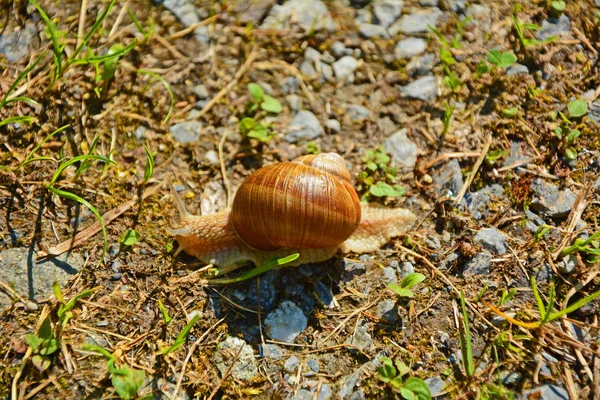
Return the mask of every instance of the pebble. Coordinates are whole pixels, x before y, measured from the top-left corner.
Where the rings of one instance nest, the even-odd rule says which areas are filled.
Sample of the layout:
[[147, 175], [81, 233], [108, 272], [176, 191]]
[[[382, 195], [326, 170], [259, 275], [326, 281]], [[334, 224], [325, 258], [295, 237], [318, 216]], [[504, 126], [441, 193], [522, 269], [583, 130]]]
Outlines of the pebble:
[[320, 302], [327, 308], [335, 308], [334, 296], [330, 288], [324, 284], [320, 280], [315, 284], [314, 288]]
[[407, 169], [411, 169], [415, 166], [417, 158], [418, 148], [416, 144], [407, 137], [407, 129], [403, 128], [392, 134], [384, 143], [384, 149], [392, 158], [396, 164]]
[[313, 358], [307, 360], [307, 365], [313, 373], [318, 373], [320, 368], [319, 369], [319, 364], [317, 360]]
[[[215, 353], [215, 363], [222, 377], [229, 371], [229, 374], [232, 378], [242, 380], [249, 380], [255, 377], [259, 374], [252, 347], [243, 340], [237, 337], [229, 336], [222, 342], [218, 344]], [[239, 351], [240, 353], [232, 368], [231, 365]], [[243, 349], [240, 352], [240, 346]]]
[[571, 21], [567, 15], [563, 14], [557, 18], [550, 18], [542, 22], [541, 29], [534, 33], [536, 39], [541, 40], [545, 40], [551, 37], [555, 36], [559, 36], [565, 33], [569, 33], [571, 30]]
[[436, 82], [436, 78], [433, 76], [424, 76], [404, 86], [400, 87], [400, 91], [404, 98], [421, 100], [427, 102], [435, 99], [438, 95], [438, 90]]
[[350, 49], [346, 48], [346, 47], [342, 42], [338, 41], [337, 41], [332, 44], [330, 48], [332, 52], [335, 57], [340, 58], [344, 56], [348, 56], [352, 54], [354, 52]]
[[392, 283], [397, 283], [397, 279], [396, 274], [394, 268], [390, 267], [385, 267], [382, 269], [383, 271], [385, 281], [387, 284]]
[[278, 275], [277, 271], [270, 271], [263, 275], [260, 280], [260, 294], [257, 287], [258, 285], [254, 282], [249, 285], [249, 288], [245, 299], [248, 304], [254, 307], [258, 306], [258, 299], [260, 295], [260, 308], [262, 312], [271, 312], [275, 307], [277, 299], [277, 295], [275, 285], [275, 280]]
[[524, 74], [528, 74], [529, 72], [528, 68], [524, 65], [517, 63], [516, 63], [509, 67], [506, 71], [506, 75], [513, 76]]
[[577, 195], [569, 189], [560, 190], [555, 184], [547, 182], [540, 178], [534, 180], [531, 186], [534, 194], [531, 204], [531, 208], [551, 218], [562, 219], [568, 216], [576, 201]]
[[439, 3], [439, 0], [420, 0], [419, 3], [420, 6], [427, 7], [437, 7]]
[[494, 228], [482, 228], [477, 234], [474, 239], [477, 244], [481, 245], [496, 254], [501, 255], [505, 254], [507, 249], [507, 245], [503, 234], [498, 229]]
[[307, 110], [300, 110], [293, 118], [287, 128], [288, 132], [285, 136], [285, 140], [290, 143], [295, 143], [302, 140], [311, 140], [323, 135], [323, 129], [317, 117], [311, 112]]
[[408, 34], [412, 34], [429, 32], [429, 26], [436, 27], [438, 20], [442, 14], [441, 10], [436, 7], [418, 11], [407, 15], [403, 15], [396, 23], [389, 27], [388, 32], [393, 36], [399, 33]]
[[292, 112], [296, 112], [299, 111], [302, 105], [302, 101], [301, 97], [295, 94], [290, 94], [286, 96], [285, 97], [286, 101], [288, 104]]
[[334, 119], [328, 119], [330, 120], [326, 121], [325, 125], [328, 130], [333, 133], [337, 133], [341, 130], [341, 126], [339, 121]]
[[427, 47], [427, 43], [424, 39], [411, 37], [398, 41], [395, 47], [394, 52], [396, 59], [407, 59], [424, 53]]
[[[195, 6], [191, 0], [163, 0], [162, 5], [169, 10], [186, 26], [191, 26], [198, 23], [208, 17], [208, 14], [201, 13], [203, 10]], [[194, 33], [197, 40], [202, 43], [208, 43], [210, 40], [210, 34], [207, 26], [199, 26], [195, 28]]]
[[214, 150], [210, 150], [205, 153], [205, 157], [204, 158], [210, 166], [211, 165], [217, 167], [221, 164], [219, 159], [218, 152]]
[[140, 141], [144, 136], [147, 130], [147, 129], [145, 126], [141, 125], [136, 128], [136, 129], [133, 133], [137, 140]]
[[462, 172], [458, 160], [454, 159], [448, 162], [442, 167], [436, 170], [433, 176], [435, 190], [438, 195], [453, 197], [459, 193], [463, 185], [463, 181]]
[[352, 121], [362, 121], [366, 119], [370, 116], [371, 112], [368, 108], [360, 105], [358, 105], [351, 104], [346, 106], [346, 112]]
[[463, 275], [480, 275], [487, 276], [489, 273], [491, 264], [492, 256], [488, 251], [482, 251], [466, 263], [463, 270]]
[[278, 308], [268, 314], [265, 320], [265, 330], [269, 338], [275, 340], [290, 343], [292, 343], [296, 337], [306, 329], [308, 321], [301, 309], [292, 302], [288, 301], [283, 301], [278, 307]]
[[368, 325], [364, 324], [357, 325], [357, 327], [353, 335], [350, 336], [346, 341], [346, 343], [359, 348], [359, 349], [364, 351], [367, 350], [371, 350], [375, 348], [372, 337], [369, 333], [369, 329]]
[[358, 62], [354, 57], [350, 56], [344, 56], [337, 61], [333, 63], [333, 71], [338, 82], [346, 81], [351, 83], [355, 81], [354, 72], [356, 70]]
[[299, 364], [299, 362], [298, 358], [294, 355], [293, 355], [285, 362], [284, 366], [284, 370], [289, 373], [293, 373], [295, 371]]
[[9, 63], [15, 63], [17, 62], [29, 54], [29, 46], [31, 42], [38, 34], [38, 32], [34, 24], [27, 23], [24, 29], [17, 30], [6, 34], [0, 35], [0, 54], [3, 54], [6, 59]]
[[401, 277], [403, 278], [410, 274], [415, 272], [414, 267], [410, 262], [407, 261], [402, 264], [401, 273]]
[[557, 264], [557, 266], [560, 272], [567, 274], [569, 274], [573, 272], [577, 269], [578, 263], [577, 257], [575, 255], [571, 254], [572, 255], [565, 255]]
[[[62, 288], [68, 282], [71, 277], [79, 272], [84, 264], [83, 257], [78, 253], [65, 253], [59, 256], [41, 261], [37, 260], [34, 253], [27, 248], [8, 248], [0, 252], [0, 281], [4, 282], [11, 286], [17, 293], [33, 302], [38, 302], [53, 295], [52, 285], [56, 280]], [[0, 291], [0, 309], [11, 305], [12, 300], [4, 291]]]
[[414, 77], [422, 76], [430, 74], [432, 70], [435, 63], [435, 54], [431, 53], [427, 53], [422, 56], [412, 58], [406, 66], [406, 71], [409, 76]]
[[388, 322], [392, 323], [396, 323], [400, 318], [396, 304], [396, 302], [392, 300], [383, 300], [378, 306], [376, 312], [376, 316]]
[[468, 207], [472, 217], [477, 220], [491, 216], [490, 202], [495, 199], [499, 198], [503, 193], [503, 189], [501, 185], [497, 184], [493, 184], [475, 192], [466, 195]]
[[373, 13], [377, 20], [379, 25], [385, 28], [389, 27], [400, 15], [402, 11], [403, 5], [403, 0], [374, 0], [373, 5]]
[[438, 376], [434, 376], [436, 377], [431, 377], [424, 380], [428, 387], [432, 398], [437, 397], [445, 393], [446, 382], [440, 377]]
[[360, 23], [358, 28], [360, 35], [368, 39], [379, 37], [382, 38], [389, 38], [389, 34], [387, 30], [381, 26], [376, 24], [366, 23]]
[[280, 83], [280, 90], [285, 94], [293, 94], [297, 92], [299, 87], [299, 82], [297, 78], [295, 77], [285, 77]]
[[254, 0], [252, 1], [242, 1], [234, 2], [233, 12], [237, 15], [241, 24], [244, 25], [251, 23], [255, 26], [259, 25], [260, 23], [265, 17], [270, 8], [275, 4], [276, 0]]
[[334, 31], [336, 26], [327, 7], [323, 1], [319, 0], [290, 0], [280, 5], [277, 4], [273, 6], [260, 27], [264, 29], [290, 29], [292, 22], [295, 23], [307, 31], [312, 30], [317, 31], [321, 30]]
[[185, 121], [171, 126], [170, 131], [172, 138], [181, 144], [185, 144], [197, 141], [199, 140], [202, 127], [201, 123], [197, 121]]
[[567, 390], [559, 386], [552, 384], [545, 384], [536, 388], [528, 390], [523, 393], [523, 398], [535, 398], [539, 400], [568, 400], [569, 396]]
[[198, 84], [200, 85], [196, 85], [193, 89], [194, 94], [199, 98], [197, 99], [207, 99], [210, 95], [205, 85], [203, 84]]
[[261, 344], [258, 346], [259, 356], [267, 358], [274, 360], [279, 360], [283, 358], [284, 352], [281, 348], [274, 344], [269, 344]]
[[446, 2], [450, 9], [452, 11], [460, 14], [464, 12], [466, 8], [466, 4], [467, 0], [446, 0]]
[[492, 10], [488, 7], [483, 5], [477, 4], [471, 4], [466, 12], [466, 16], [471, 18], [471, 23], [483, 29], [489, 29], [489, 26], [491, 26], [491, 20]]

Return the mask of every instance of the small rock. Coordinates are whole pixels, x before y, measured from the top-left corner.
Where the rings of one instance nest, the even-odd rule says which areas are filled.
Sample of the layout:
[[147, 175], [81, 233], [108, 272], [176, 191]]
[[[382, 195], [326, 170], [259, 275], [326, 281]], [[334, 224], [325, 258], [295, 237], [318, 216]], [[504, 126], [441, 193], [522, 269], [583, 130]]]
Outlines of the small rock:
[[427, 7], [437, 7], [439, 2], [439, 0], [420, 0], [419, 3], [420, 6]]
[[319, 364], [317, 360], [315, 359], [311, 359], [307, 360], [307, 366], [309, 367], [312, 372], [317, 373], [319, 372]]
[[[184, 25], [189, 27], [198, 23], [209, 15], [201, 14], [200, 13], [202, 9], [198, 8], [189, 0], [165, 0], [161, 3], [165, 8], [171, 11]], [[210, 40], [210, 34], [207, 26], [198, 26], [194, 31], [195, 36], [198, 41], [202, 43], [208, 43]]]
[[294, 116], [287, 129], [289, 133], [285, 136], [285, 140], [290, 143], [295, 143], [302, 140], [311, 140], [323, 135], [323, 129], [317, 117], [311, 112], [307, 110], [301, 110]]
[[267, 13], [276, 2], [276, 0], [254, 0], [252, 1], [242, 1], [234, 2], [234, 13], [238, 16], [240, 24], [244, 25], [251, 23], [255, 26], [259, 25], [260, 23], [265, 17]]
[[406, 70], [408, 75], [412, 77], [424, 76], [430, 74], [433, 67], [435, 63], [435, 55], [432, 53], [427, 53], [420, 57], [412, 58], [410, 62], [406, 66]]
[[24, 29], [1, 35], [0, 36], [0, 54], [3, 54], [6, 59], [9, 63], [15, 63], [17, 62], [29, 54], [29, 46], [31, 42], [38, 34], [38, 32], [34, 24], [26, 23]]
[[299, 362], [298, 358], [294, 355], [293, 355], [285, 362], [284, 367], [285, 371], [289, 373], [294, 373], [299, 364]]
[[342, 42], [338, 41], [337, 41], [332, 44], [330, 48], [332, 52], [335, 57], [340, 58], [344, 56], [348, 56], [352, 54], [354, 52], [350, 49], [346, 48], [346, 47]]
[[467, 0], [446, 0], [447, 3], [451, 11], [460, 14], [464, 12], [466, 8], [466, 4]]
[[[253, 352], [252, 347], [243, 340], [232, 336], [230, 336], [222, 342], [218, 344], [215, 353], [215, 363], [222, 376], [226, 374], [228, 370], [231, 377], [235, 379], [244, 380], [249, 380], [258, 375], [258, 369]], [[230, 367], [239, 351], [240, 353], [232, 367]], [[243, 349], [240, 352], [240, 346]]]
[[290, 94], [285, 97], [285, 99], [289, 106], [291, 111], [295, 112], [299, 111], [302, 105], [302, 101], [301, 97], [295, 94]]
[[400, 15], [402, 11], [403, 5], [403, 0], [374, 0], [373, 5], [373, 13], [377, 20], [379, 25], [385, 28], [389, 27]]
[[344, 56], [333, 64], [333, 70], [335, 74], [336, 80], [339, 82], [345, 81], [350, 82], [354, 82], [354, 72], [357, 67], [357, 61], [354, 57], [348, 56]]
[[393, 323], [397, 322], [400, 317], [398, 313], [398, 309], [395, 301], [391, 300], [385, 300], [379, 304], [376, 311], [376, 316], [388, 322]]
[[290, 29], [293, 22], [306, 30], [323, 30], [334, 31], [336, 26], [325, 4], [320, 0], [290, 0], [280, 5], [276, 4], [271, 9], [261, 26], [264, 29]]
[[569, 398], [568, 392], [563, 388], [559, 386], [552, 384], [545, 384], [536, 388], [528, 390], [523, 393], [523, 398], [529, 399], [530, 398], [535, 398], [541, 400], [568, 400]]
[[403, 278], [410, 274], [415, 272], [414, 267], [410, 262], [407, 261], [402, 264], [401, 273], [401, 277]]
[[445, 164], [444, 166], [435, 171], [435, 175], [433, 177], [436, 193], [441, 196], [445, 196], [454, 197], [459, 193], [463, 185], [463, 181], [462, 172], [458, 160], [454, 159]]
[[505, 239], [503, 235], [500, 231], [495, 228], [482, 228], [477, 234], [474, 239], [475, 242], [483, 246], [496, 254], [502, 255], [506, 253], [507, 245]]
[[285, 301], [280, 304], [278, 308], [268, 314], [265, 320], [265, 329], [267, 334], [271, 339], [285, 342], [292, 343], [296, 337], [306, 329], [307, 325], [307, 319], [301, 309], [293, 303], [289, 301]]
[[464, 265], [463, 275], [481, 275], [486, 276], [489, 274], [492, 256], [488, 251], [482, 251]]
[[213, 150], [210, 150], [205, 153], [205, 157], [204, 157], [208, 164], [217, 167], [221, 164], [220, 163], [219, 157], [217, 151]]
[[467, 204], [472, 217], [477, 220], [490, 216], [490, 202], [494, 199], [499, 198], [503, 193], [503, 189], [501, 185], [497, 184], [493, 184], [478, 191], [467, 195]]
[[400, 91], [404, 98], [421, 100], [427, 102], [435, 99], [438, 95], [438, 90], [435, 77], [433, 76], [424, 76], [404, 86], [400, 87]]
[[515, 385], [519, 383], [522, 379], [522, 374], [518, 372], [514, 371], [513, 371], [506, 373], [506, 371], [502, 371], [500, 374], [500, 378], [502, 379], [502, 383], [506, 385]]
[[503, 164], [503, 166], [512, 166], [526, 163], [533, 159], [531, 155], [525, 154], [525, 149], [526, 145], [522, 142], [511, 142], [511, 148], [509, 156], [506, 159]]
[[397, 131], [388, 138], [384, 143], [384, 150], [391, 156], [395, 163], [405, 168], [410, 169], [414, 168], [417, 158], [418, 148], [416, 144], [407, 137], [407, 129], [404, 128]]
[[386, 135], [390, 134], [394, 132], [398, 129], [397, 125], [388, 117], [383, 117], [385, 118], [379, 118], [377, 122], [377, 127], [381, 134]]
[[314, 285], [316, 294], [318, 295], [318, 298], [321, 302], [326, 308], [335, 308], [334, 296], [330, 288], [328, 287], [320, 281]]
[[385, 282], [389, 284], [390, 283], [397, 283], [397, 279], [396, 274], [394, 268], [388, 267], [386, 267], [382, 269], [383, 271]]
[[475, 4], [471, 4], [466, 12], [466, 16], [471, 18], [471, 23], [484, 29], [488, 29], [491, 24], [491, 20], [492, 10], [488, 7], [483, 5]]
[[571, 22], [569, 18], [566, 14], [562, 14], [559, 18], [551, 18], [542, 22], [541, 28], [534, 34], [537, 40], [545, 40], [551, 37], [555, 36], [559, 36], [565, 33], [570, 33], [571, 29]]
[[442, 247], [440, 239], [436, 236], [435, 235], [432, 235], [425, 237], [424, 241], [428, 248], [434, 250], [441, 250]]
[[284, 353], [284, 352], [281, 348], [276, 345], [272, 344], [260, 344], [258, 348], [260, 356], [274, 360], [279, 360], [283, 357]]
[[396, 59], [405, 59], [413, 57], [424, 53], [427, 47], [427, 43], [424, 39], [411, 37], [398, 41], [395, 47], [394, 52]]
[[249, 287], [246, 298], [246, 302], [250, 305], [254, 307], [258, 306], [258, 300], [260, 296], [260, 308], [262, 312], [269, 312], [273, 310], [277, 299], [277, 295], [274, 282], [278, 274], [276, 271], [270, 271], [260, 278], [260, 295], [256, 283], [248, 285]]
[[210, 95], [205, 85], [203, 84], [198, 84], [200, 85], [196, 85], [193, 89], [194, 94], [199, 98], [197, 99], [207, 99]]
[[280, 90], [285, 94], [292, 94], [296, 93], [299, 87], [299, 82], [297, 78], [295, 77], [285, 77], [280, 83]]
[[[319, 65], [320, 65], [321, 73], [321, 82], [327, 81], [331, 81], [333, 77], [333, 70], [332, 66], [329, 65], [324, 62], [320, 62]], [[351, 77], [353, 81], [353, 76], [348, 78], [349, 81]]]
[[388, 30], [390, 35], [394, 36], [399, 33], [410, 34], [429, 32], [429, 26], [436, 27], [438, 20], [442, 14], [441, 10], [435, 7], [429, 9], [417, 11], [411, 14], [405, 15], [402, 16], [399, 21], [392, 25]]
[[535, 195], [532, 200], [531, 208], [551, 218], [561, 219], [567, 217], [574, 205], [577, 198], [577, 195], [568, 189], [560, 190], [556, 185], [547, 182], [540, 178], [538, 178], [532, 183], [531, 187]]
[[368, 39], [377, 37], [384, 38], [388, 38], [389, 35], [386, 29], [381, 26], [376, 24], [366, 23], [360, 23], [358, 28], [360, 35]]
[[361, 121], [367, 119], [370, 115], [371, 113], [369, 109], [363, 106], [351, 104], [346, 106], [346, 110], [347, 114], [353, 122], [354, 121]]
[[341, 129], [341, 127], [340, 122], [334, 119], [328, 119], [330, 120], [326, 121], [325, 125], [328, 130], [333, 133], [338, 133]]
[[571, 254], [572, 255], [567, 255], [563, 257], [557, 265], [557, 266], [561, 273], [569, 274], [573, 272], [577, 269], [578, 263], [577, 257], [576, 256]]
[[147, 130], [147, 129], [145, 126], [141, 125], [136, 128], [136, 129], [133, 133], [137, 140], [140, 141], [144, 136]]
[[202, 128], [202, 124], [197, 121], [188, 121], [180, 123], [171, 126], [170, 131], [172, 137], [178, 142], [182, 144], [185, 144], [197, 141], [199, 140], [200, 134]]
[[349, 337], [346, 341], [346, 343], [357, 347], [362, 350], [372, 350], [374, 347], [373, 340], [371, 336], [368, 331], [369, 330], [367, 325], [360, 324], [357, 327], [353, 335]]
[[509, 67], [506, 71], [506, 75], [513, 76], [523, 74], [528, 74], [529, 72], [528, 68], [524, 65], [517, 63], [516, 63]]
[[435, 377], [428, 378], [424, 380], [428, 387], [430, 391], [431, 397], [436, 397], [441, 395], [445, 393], [446, 382], [440, 377], [439, 376], [435, 376]]

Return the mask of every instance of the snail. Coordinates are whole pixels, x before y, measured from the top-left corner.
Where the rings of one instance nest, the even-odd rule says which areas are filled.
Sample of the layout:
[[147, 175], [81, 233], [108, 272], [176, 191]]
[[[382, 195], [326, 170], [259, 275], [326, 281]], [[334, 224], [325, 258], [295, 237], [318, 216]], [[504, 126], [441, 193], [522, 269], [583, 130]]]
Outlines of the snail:
[[251, 174], [242, 184], [235, 195], [231, 209], [212, 214], [199, 216], [190, 215], [173, 189], [174, 196], [181, 218], [182, 227], [171, 230], [182, 250], [205, 263], [233, 269], [242, 262], [251, 261], [258, 265], [278, 255], [283, 256], [299, 252], [299, 258], [287, 265], [291, 266], [324, 261], [333, 257], [336, 251], [362, 253], [375, 251], [391, 239], [407, 231], [415, 221], [415, 215], [407, 209], [389, 208], [374, 204], [361, 203], [351, 183], [351, 174], [347, 169], [341, 156], [335, 153], [322, 153], [318, 155], [302, 156], [290, 162], [282, 162], [263, 167]]

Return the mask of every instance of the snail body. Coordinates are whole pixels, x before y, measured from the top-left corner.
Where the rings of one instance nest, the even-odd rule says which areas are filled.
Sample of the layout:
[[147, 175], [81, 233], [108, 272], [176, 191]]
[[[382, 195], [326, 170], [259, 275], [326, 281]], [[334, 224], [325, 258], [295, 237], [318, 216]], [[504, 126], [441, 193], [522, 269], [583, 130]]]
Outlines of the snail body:
[[361, 203], [350, 182], [351, 176], [340, 156], [334, 153], [324, 153], [317, 155], [303, 156], [292, 161], [269, 165], [254, 172], [242, 183], [234, 198], [232, 209], [209, 215], [194, 216], [187, 213], [180, 199], [176, 197], [183, 227], [172, 231], [181, 249], [204, 262], [227, 267], [246, 261], [252, 261], [258, 265], [277, 255], [299, 253], [300, 257], [289, 265], [318, 262], [331, 258], [337, 251], [362, 253], [376, 250], [395, 236], [399, 236], [412, 226], [416, 217], [408, 210]]

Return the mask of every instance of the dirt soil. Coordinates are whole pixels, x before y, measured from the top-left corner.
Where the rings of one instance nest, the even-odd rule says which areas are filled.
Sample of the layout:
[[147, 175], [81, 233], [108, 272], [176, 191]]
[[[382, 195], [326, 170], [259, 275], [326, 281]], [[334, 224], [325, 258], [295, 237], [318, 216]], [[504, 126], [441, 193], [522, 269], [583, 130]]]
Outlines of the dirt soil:
[[[38, 1], [56, 29], [56, 49], [47, 22], [31, 1], [4, 1], [0, 10], [0, 94], [14, 101], [0, 103], [0, 354], [0, 399], [112, 398], [265, 398], [323, 399], [401, 398], [403, 392], [380, 377], [382, 356], [407, 364], [410, 376], [425, 381], [435, 398], [493, 398], [600, 399], [599, 292], [599, 245], [593, 234], [599, 231], [600, 21], [594, 1], [530, 1], [311, 1], [308, 11], [299, 2], [282, 27], [267, 24], [286, 3], [271, 1], [117, 1], [78, 54], [74, 55], [109, 1]], [[191, 214], [211, 214], [227, 208], [228, 179], [233, 193], [249, 174], [263, 166], [318, 152], [337, 152], [345, 159], [359, 193], [368, 201], [410, 209], [417, 217], [414, 227], [371, 254], [339, 254], [326, 262], [279, 269], [235, 284], [217, 285], [206, 282], [213, 270], [178, 250], [171, 229], [181, 222], [168, 182], [172, 183]], [[283, 106], [280, 113], [253, 110], [249, 83], [257, 83]], [[412, 289], [414, 297], [401, 297], [388, 287], [414, 271], [426, 278]], [[267, 126], [273, 137], [262, 141], [246, 136], [239, 123], [248, 116]], [[378, 196], [369, 188], [377, 182], [402, 186], [403, 196]], [[392, 157], [372, 170], [366, 150], [379, 149]], [[293, 331], [289, 340], [274, 339], [277, 324]], [[318, 3], [328, 9], [307, 27], [302, 16], [319, 12]], [[545, 309], [557, 312], [572, 306], [567, 312], [544, 321]], [[140, 234], [127, 245], [122, 236], [131, 229]], [[106, 244], [95, 212], [105, 217]], [[153, 154], [154, 169], [150, 172], [145, 147]], [[423, 26], [420, 13], [437, 15]], [[253, 268], [247, 265], [227, 276], [234, 277]], [[119, 58], [97, 57], [123, 50]], [[288, 137], [304, 124], [299, 138]], [[422, 27], [412, 31], [402, 21]], [[371, 38], [368, 29], [380, 29]]]

